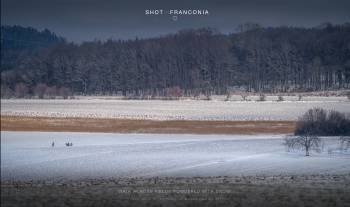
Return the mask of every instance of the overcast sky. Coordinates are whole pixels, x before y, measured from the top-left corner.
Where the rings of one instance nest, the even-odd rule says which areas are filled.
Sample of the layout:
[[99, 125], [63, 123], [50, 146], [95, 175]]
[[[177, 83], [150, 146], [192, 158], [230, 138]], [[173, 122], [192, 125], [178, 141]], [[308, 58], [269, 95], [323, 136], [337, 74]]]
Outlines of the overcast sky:
[[[78, 42], [96, 39], [118, 38], [125, 39], [139, 37], [151, 37], [178, 31], [184, 28], [214, 27], [225, 33], [233, 32], [238, 24], [246, 22], [256, 22], [266, 26], [278, 26], [282, 25], [312, 27], [324, 22], [339, 24], [350, 21], [350, 0], [170, 0], [56, 0], [1, 0], [1, 24], [31, 26], [40, 29], [46, 28], [72, 41]], [[178, 16], [177, 22], [173, 20], [171, 15], [145, 16], [145, 9], [207, 9], [210, 14], [206, 16]]]

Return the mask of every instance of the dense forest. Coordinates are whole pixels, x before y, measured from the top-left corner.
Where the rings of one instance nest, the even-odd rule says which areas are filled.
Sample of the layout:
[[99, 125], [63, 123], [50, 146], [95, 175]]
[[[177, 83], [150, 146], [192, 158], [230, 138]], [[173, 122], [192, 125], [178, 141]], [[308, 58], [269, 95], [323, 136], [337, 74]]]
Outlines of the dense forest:
[[337, 25], [325, 24], [312, 28], [278, 27], [262, 27], [257, 24], [249, 24], [240, 25], [233, 34], [222, 34], [214, 29], [208, 28], [183, 30], [176, 33], [154, 38], [126, 40], [115, 40], [84, 42], [80, 44], [68, 42], [47, 30], [40, 32], [32, 28], [24, 28], [17, 26], [1, 26], [1, 97], [22, 97], [35, 95], [39, 97], [61, 95], [66, 96], [71, 93], [85, 95], [114, 95], [118, 94], [132, 97], [157, 96], [197, 96], [201, 94], [222, 94], [232, 91], [263, 92], [282, 92], [350, 89], [350, 24]]
[[30, 27], [26, 28], [19, 26], [2, 26], [1, 29], [1, 71], [10, 69], [14, 69], [17, 65], [17, 61], [23, 56], [27, 56], [31, 55], [36, 52], [42, 48], [46, 48], [57, 43], [66, 41], [62, 38], [57, 36], [53, 33], [46, 29], [42, 31], [39, 31], [35, 29]]

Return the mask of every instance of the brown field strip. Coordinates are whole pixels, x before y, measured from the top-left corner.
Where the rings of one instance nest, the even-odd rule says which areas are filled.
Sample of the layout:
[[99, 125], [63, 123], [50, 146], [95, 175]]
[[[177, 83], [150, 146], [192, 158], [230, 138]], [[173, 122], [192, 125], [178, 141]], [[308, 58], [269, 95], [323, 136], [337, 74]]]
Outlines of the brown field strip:
[[165, 121], [147, 120], [110, 119], [82, 118], [63, 118], [41, 117], [28, 117], [6, 116], [1, 116], [1, 131], [55, 131], [60, 132], [64, 131], [69, 132], [105, 132], [128, 133], [164, 133], [187, 134], [257, 134], [262, 133], [271, 134], [292, 133], [295, 127], [295, 121], [205, 121], [183, 120], [169, 120]]

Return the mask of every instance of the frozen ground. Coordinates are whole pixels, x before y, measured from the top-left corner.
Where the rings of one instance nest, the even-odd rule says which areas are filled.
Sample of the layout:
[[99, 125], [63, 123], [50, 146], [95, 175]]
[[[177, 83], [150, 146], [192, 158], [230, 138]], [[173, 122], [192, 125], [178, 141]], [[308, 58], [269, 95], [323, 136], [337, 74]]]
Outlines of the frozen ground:
[[[302, 101], [295, 101], [293, 97], [285, 97], [286, 101], [280, 102], [270, 100], [265, 102], [247, 101], [221, 101], [217, 99], [210, 101], [189, 100], [171, 101], [149, 100], [145, 101], [133, 100], [115, 100], [93, 99], [67, 100], [25, 100], [21, 99], [1, 100], [1, 115], [20, 116], [65, 117], [115, 118], [128, 119], [178, 120], [280, 120], [295, 120], [307, 110], [314, 107], [320, 107], [329, 110], [337, 110], [341, 112], [350, 113], [350, 102], [342, 97], [304, 97]], [[276, 99], [273, 97], [268, 97], [268, 99]]]
[[246, 207], [258, 206], [281, 207], [341, 207], [350, 206], [350, 174], [346, 175], [332, 175], [272, 176], [266, 177], [262, 176], [254, 177], [249, 176], [231, 177], [170, 177], [136, 178], [90, 179], [81, 180], [39, 181], [6, 181], [1, 184], [1, 206], [9, 207], [18, 206], [77, 206], [81, 207], [100, 206], [132, 206], [145, 207], [152, 206], [167, 207], [210, 206], [231, 207], [235, 206]]
[[[287, 152], [282, 144], [284, 135], [267, 135], [253, 136], [231, 135], [178, 135], [134, 134], [83, 133], [21, 132], [1, 132], [1, 180], [73, 179], [92, 178], [125, 177], [184, 176], [184, 177], [201, 176], [278, 175], [331, 174], [350, 174], [350, 154], [347, 152], [328, 154], [328, 148], [335, 149], [338, 143], [336, 139], [330, 138], [323, 138], [326, 142], [324, 152], [320, 154], [314, 154], [310, 157], [304, 157], [302, 152]], [[63, 144], [68, 141], [73, 142], [73, 147], [67, 147]], [[51, 147], [51, 141], [55, 141], [55, 148]]]

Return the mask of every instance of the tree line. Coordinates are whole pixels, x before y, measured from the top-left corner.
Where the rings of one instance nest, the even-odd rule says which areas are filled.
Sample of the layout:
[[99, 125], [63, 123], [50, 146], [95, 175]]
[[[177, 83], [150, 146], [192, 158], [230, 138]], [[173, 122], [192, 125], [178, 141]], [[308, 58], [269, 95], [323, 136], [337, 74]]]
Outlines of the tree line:
[[[223, 34], [212, 28], [192, 29], [182, 30], [176, 33], [148, 39], [114, 40], [84, 42], [80, 44], [70, 43], [59, 37], [53, 38], [53, 44], [31, 53], [17, 56], [11, 67], [1, 64], [1, 95], [11, 97], [20, 94], [24, 90], [28, 96], [38, 94], [39, 88], [53, 88], [61, 92], [84, 95], [122, 95], [131, 97], [178, 96], [194, 96], [216, 94], [225, 94], [231, 91], [264, 92], [289, 92], [346, 89], [350, 88], [350, 23], [339, 25], [324, 24], [313, 28], [285, 27], [262, 27], [257, 24], [245, 24], [240, 26], [234, 34]], [[1, 50], [5, 55], [8, 51], [2, 44]]]

